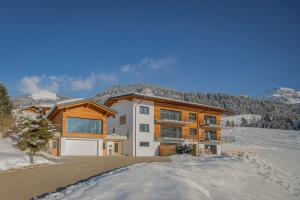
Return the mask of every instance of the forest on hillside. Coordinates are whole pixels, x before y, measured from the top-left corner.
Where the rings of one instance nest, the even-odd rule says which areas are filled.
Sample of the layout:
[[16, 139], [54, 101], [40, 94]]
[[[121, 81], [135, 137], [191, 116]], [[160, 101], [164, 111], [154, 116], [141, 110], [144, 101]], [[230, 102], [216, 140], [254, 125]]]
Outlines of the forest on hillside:
[[206, 93], [208, 94], [197, 92], [182, 92], [156, 85], [133, 84], [131, 85], [116, 85], [97, 94], [93, 99], [100, 103], [104, 103], [109, 97], [129, 93], [140, 93], [157, 96], [166, 97], [179, 100], [198, 103], [225, 108], [234, 112], [234, 114], [251, 114], [262, 115], [261, 120], [247, 124], [243, 123], [244, 126], [267, 128], [286, 129], [293, 130], [300, 130], [300, 104], [289, 104], [280, 100], [261, 98], [255, 98], [247, 96], [242, 96], [219, 93]]

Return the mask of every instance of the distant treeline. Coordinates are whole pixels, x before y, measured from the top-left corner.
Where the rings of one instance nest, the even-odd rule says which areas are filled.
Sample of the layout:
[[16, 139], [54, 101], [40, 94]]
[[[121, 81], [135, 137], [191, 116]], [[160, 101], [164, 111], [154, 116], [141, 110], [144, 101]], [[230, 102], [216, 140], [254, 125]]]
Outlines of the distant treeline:
[[179, 92], [175, 90], [154, 85], [135, 84], [131, 85], [120, 85], [114, 86], [98, 94], [93, 98], [100, 103], [104, 103], [109, 97], [133, 92], [170, 98], [214, 106], [216, 106], [228, 109], [234, 112], [234, 114], [253, 114], [262, 115], [261, 120], [250, 123], [242, 123], [241, 126], [246, 126], [266, 128], [289, 129], [300, 130], [300, 104], [289, 104], [282, 101], [271, 99], [254, 98], [247, 96], [240, 96], [218, 93], [209, 93], [207, 94], [195, 92]]

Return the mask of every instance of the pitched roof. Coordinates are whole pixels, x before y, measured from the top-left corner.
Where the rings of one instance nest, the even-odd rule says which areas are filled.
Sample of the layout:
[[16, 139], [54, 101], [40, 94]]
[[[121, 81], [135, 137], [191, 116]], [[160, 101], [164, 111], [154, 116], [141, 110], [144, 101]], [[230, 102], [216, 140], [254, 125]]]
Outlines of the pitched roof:
[[175, 103], [186, 106], [191, 107], [211, 109], [212, 110], [224, 113], [227, 112], [229, 112], [229, 110], [223, 108], [202, 104], [180, 100], [164, 97], [152, 95], [150, 95], [139, 93], [126, 93], [126, 94], [110, 97], [110, 98], [106, 100], [105, 105], [110, 106], [114, 103], [115, 100], [119, 100], [129, 98], [133, 98], [156, 101], [162, 102]]
[[51, 110], [47, 113], [46, 117], [49, 118], [55, 110], [73, 106], [77, 105], [86, 104], [91, 104], [101, 109], [107, 111], [110, 115], [114, 115], [118, 112], [110, 108], [105, 105], [96, 103], [96, 102], [90, 99], [74, 99], [72, 100], [71, 100], [59, 102], [53, 106]]

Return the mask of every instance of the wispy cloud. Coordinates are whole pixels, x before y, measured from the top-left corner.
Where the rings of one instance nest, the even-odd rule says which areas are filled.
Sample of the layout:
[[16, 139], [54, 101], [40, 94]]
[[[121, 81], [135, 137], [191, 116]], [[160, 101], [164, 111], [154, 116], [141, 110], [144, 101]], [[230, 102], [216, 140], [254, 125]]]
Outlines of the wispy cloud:
[[21, 79], [21, 92], [25, 94], [42, 93], [61, 91], [63, 90], [70, 89], [73, 91], [84, 91], [91, 90], [96, 87], [97, 84], [106, 83], [111, 83], [117, 80], [116, 76], [113, 74], [107, 74], [103, 73], [97, 74], [92, 72], [89, 76], [85, 77], [76, 77], [64, 75], [64, 76], [43, 75], [37, 76], [26, 76]]
[[149, 58], [147, 57], [143, 59], [140, 62], [132, 64], [128, 64], [121, 66], [120, 70], [125, 73], [130, 72], [138, 72], [139, 70], [146, 69], [157, 70], [162, 68], [176, 63], [176, 62], [175, 58], [171, 57], [168, 57], [159, 59]]
[[73, 78], [72, 77], [71, 83], [71, 87], [73, 91], [88, 90], [89, 90], [93, 89], [98, 81], [110, 82], [110, 83], [116, 80], [117, 78], [112, 74], [96, 74], [92, 73], [91, 75], [83, 79]]

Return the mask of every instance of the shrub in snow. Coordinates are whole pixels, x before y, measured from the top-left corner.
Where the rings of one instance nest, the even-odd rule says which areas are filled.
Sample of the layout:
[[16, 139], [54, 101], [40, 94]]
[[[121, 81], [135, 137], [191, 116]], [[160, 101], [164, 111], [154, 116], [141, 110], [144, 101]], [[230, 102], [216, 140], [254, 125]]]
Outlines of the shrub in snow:
[[176, 147], [176, 153], [179, 154], [192, 154], [192, 145], [190, 144], [177, 144]]
[[18, 134], [17, 146], [20, 150], [29, 152], [30, 157], [30, 161], [32, 165], [33, 163], [33, 156], [39, 151], [46, 147], [47, 144], [54, 134], [54, 128], [52, 124], [51, 124], [49, 120], [42, 118], [38, 119], [23, 119], [20, 124], [17, 128], [17, 136]]

